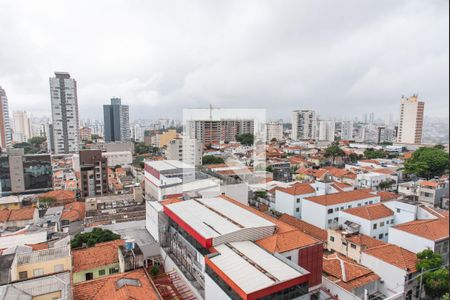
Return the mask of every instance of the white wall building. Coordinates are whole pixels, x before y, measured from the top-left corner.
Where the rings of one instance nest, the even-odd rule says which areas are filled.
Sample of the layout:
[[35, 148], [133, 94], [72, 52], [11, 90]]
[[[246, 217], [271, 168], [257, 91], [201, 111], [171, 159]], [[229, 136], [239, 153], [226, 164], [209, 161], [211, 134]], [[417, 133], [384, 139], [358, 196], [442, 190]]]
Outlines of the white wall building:
[[335, 227], [338, 225], [339, 215], [339, 211], [354, 207], [368, 205], [380, 202], [380, 197], [364, 191], [354, 190], [354, 191], [334, 193], [332, 194], [317, 196], [304, 198], [302, 202], [302, 220], [324, 229]]
[[266, 140], [270, 142], [271, 141], [274, 139], [275, 139], [278, 141], [280, 141], [284, 139], [283, 136], [283, 123], [280, 121], [276, 121], [278, 122], [270, 122], [266, 124]]
[[18, 142], [27, 142], [32, 136], [31, 124], [26, 111], [15, 111], [13, 114], [13, 141]]
[[353, 122], [351, 121], [342, 121], [341, 124], [341, 139], [344, 140], [353, 140], [353, 132], [354, 134]]
[[291, 116], [292, 120], [292, 134], [291, 136], [292, 140], [310, 140], [316, 138], [316, 133], [317, 121], [316, 112], [312, 110], [297, 110], [292, 112]]
[[168, 160], [175, 160], [182, 161], [188, 164], [197, 166], [202, 164], [203, 148], [201, 143], [195, 139], [191, 138], [177, 138], [170, 141], [167, 146], [166, 152], [166, 156]]
[[118, 165], [122, 166], [123, 167], [127, 167], [131, 165], [133, 160], [131, 151], [122, 151], [120, 152], [102, 152], [102, 156], [107, 158], [107, 165], [110, 167], [114, 167]]
[[79, 152], [79, 121], [77, 95], [77, 85], [75, 80], [71, 78], [69, 73], [61, 72], [55, 72], [55, 77], [50, 78], [51, 108], [52, 108], [52, 123], [53, 125], [55, 154], [74, 153]]
[[326, 141], [333, 142], [335, 139], [335, 122], [332, 120], [322, 120], [318, 121], [318, 132], [317, 136], [319, 141]]
[[5, 90], [0, 86], [0, 148], [4, 148], [2, 149], [8, 148], [12, 146], [12, 135], [10, 122], [9, 117], [8, 98], [7, 98]]
[[303, 198], [307, 197], [316, 196], [315, 190], [310, 184], [306, 183], [296, 183], [290, 187], [284, 188], [277, 188], [275, 192], [275, 210], [281, 213], [285, 213], [295, 217], [301, 220], [301, 215], [302, 209], [301, 207]]
[[415, 144], [421, 144], [422, 142], [423, 119], [424, 115], [424, 102], [418, 100], [418, 95], [414, 95], [408, 98], [402, 97], [400, 104], [401, 104], [400, 111], [400, 117], [398, 133], [398, 143]]

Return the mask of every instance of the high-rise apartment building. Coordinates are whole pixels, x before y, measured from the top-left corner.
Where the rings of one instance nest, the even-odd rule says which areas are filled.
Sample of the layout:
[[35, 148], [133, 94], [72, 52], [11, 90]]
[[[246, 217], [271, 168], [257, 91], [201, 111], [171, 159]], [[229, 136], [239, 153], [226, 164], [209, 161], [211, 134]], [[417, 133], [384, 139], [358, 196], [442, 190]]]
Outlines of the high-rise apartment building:
[[331, 120], [319, 120], [318, 123], [318, 132], [317, 136], [319, 141], [326, 141], [333, 142], [335, 139], [335, 121]]
[[0, 149], [4, 149], [8, 148], [12, 146], [12, 138], [10, 122], [9, 117], [8, 101], [5, 90], [0, 86]]
[[50, 91], [51, 95], [52, 117], [54, 144], [54, 151], [56, 154], [75, 153], [79, 151], [79, 120], [77, 94], [77, 85], [75, 79], [71, 78], [69, 73], [63, 72], [55, 72], [55, 77], [50, 78]]
[[220, 120], [191, 120], [187, 121], [187, 136], [195, 139], [205, 145], [210, 145], [214, 143], [225, 142], [231, 142], [236, 141], [236, 136], [243, 134], [254, 134], [254, 120], [236, 119], [224, 119]]
[[274, 139], [278, 141], [284, 140], [283, 139], [283, 123], [280, 121], [276, 121], [278, 122], [270, 122], [266, 124], [266, 140], [270, 142], [271, 141]]
[[80, 177], [80, 182], [81, 198], [99, 196], [106, 194], [108, 185], [107, 180], [107, 158], [102, 156], [102, 152], [99, 150], [80, 150], [79, 153]]
[[344, 140], [353, 140], [354, 136], [354, 132], [353, 121], [346, 120], [341, 122], [341, 139]]
[[195, 139], [187, 138], [176, 138], [167, 143], [166, 156], [168, 160], [176, 160], [181, 161], [187, 164], [197, 166], [202, 164], [202, 158], [203, 148], [201, 143]]
[[292, 134], [291, 138], [294, 140], [311, 140], [316, 138], [317, 123], [316, 112], [312, 110], [297, 110], [292, 112]]
[[104, 136], [105, 142], [120, 141], [126, 141], [130, 140], [130, 134], [129, 111], [129, 106], [121, 104], [121, 98], [111, 98], [111, 104], [103, 105], [104, 117]]
[[13, 141], [16, 142], [27, 142], [32, 136], [31, 123], [26, 111], [14, 111], [13, 116]]
[[424, 115], [424, 102], [418, 100], [418, 95], [414, 95], [408, 98], [402, 97], [401, 102], [399, 127], [398, 132], [398, 143], [415, 144], [421, 144], [422, 140], [422, 136]]

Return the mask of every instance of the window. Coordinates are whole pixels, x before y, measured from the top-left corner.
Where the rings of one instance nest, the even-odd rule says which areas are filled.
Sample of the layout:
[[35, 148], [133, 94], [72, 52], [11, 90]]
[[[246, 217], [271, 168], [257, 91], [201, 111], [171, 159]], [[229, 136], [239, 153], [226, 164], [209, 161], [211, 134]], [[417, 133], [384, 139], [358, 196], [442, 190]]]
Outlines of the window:
[[332, 236], [330, 236], [330, 241], [334, 242], [335, 238]]
[[385, 224], [385, 222], [380, 222], [380, 227], [383, 227]]
[[105, 269], [100, 269], [102, 270], [99, 270], [98, 274], [99, 272], [99, 276], [102, 276], [106, 274], [106, 273]]
[[369, 201], [369, 204], [373, 204], [373, 201]]
[[64, 270], [64, 265], [62, 264], [58, 264], [54, 266], [54, 272], [60, 272]]
[[119, 269], [116, 267], [112, 268], [109, 269], [109, 274], [114, 274], [119, 272]]
[[298, 203], [300, 203], [300, 198], [297, 198], [296, 201]]
[[301, 209], [297, 207], [296, 210], [296, 212], [299, 212], [300, 210]]
[[328, 224], [331, 224], [332, 223], [332, 219], [328, 219]]
[[350, 244], [351, 248], [355, 249], [358, 247], [354, 244], [352, 243]]
[[93, 273], [91, 272], [85, 274], [85, 279], [86, 281], [94, 279], [93, 278]]
[[378, 238], [381, 239], [383, 239], [383, 234], [379, 234]]
[[286, 259], [291, 260], [291, 256], [287, 256]]
[[342, 245], [347, 246], [347, 242], [342, 242]]
[[348, 208], [352, 208], [352, 205], [348, 205]]
[[373, 229], [377, 229], [377, 224], [373, 224]]
[[358, 203], [357, 206], [360, 207], [361, 205], [361, 203]]
[[44, 270], [41, 268], [37, 268], [39, 269], [34, 269], [33, 271], [33, 275], [34, 277], [39, 276], [45, 275], [44, 274]]
[[328, 214], [329, 214], [333, 213], [333, 209], [328, 209]]
[[397, 213], [400, 213], [400, 209], [398, 207], [396, 210]]
[[23, 272], [19, 272], [19, 278], [20, 280], [27, 279], [28, 277], [27, 271], [21, 271]]

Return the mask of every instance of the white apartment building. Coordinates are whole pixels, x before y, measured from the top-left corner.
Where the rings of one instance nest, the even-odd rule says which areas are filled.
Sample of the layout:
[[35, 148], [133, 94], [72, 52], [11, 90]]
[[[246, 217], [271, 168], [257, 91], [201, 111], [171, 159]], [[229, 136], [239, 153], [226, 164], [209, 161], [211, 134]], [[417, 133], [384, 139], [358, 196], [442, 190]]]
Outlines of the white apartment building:
[[69, 73], [61, 72], [55, 72], [55, 77], [50, 78], [51, 107], [52, 109], [52, 126], [53, 124], [55, 154], [75, 153], [79, 151], [79, 121], [77, 95], [77, 85], [75, 79], [71, 78]]
[[12, 146], [12, 136], [10, 122], [9, 117], [8, 98], [7, 98], [5, 90], [0, 86], [0, 148], [4, 149]]
[[122, 151], [118, 152], [102, 152], [102, 157], [106, 157], [107, 159], [107, 163], [108, 167], [114, 167], [119, 165], [123, 167], [127, 167], [131, 165], [133, 160], [131, 151]]
[[353, 122], [351, 121], [346, 120], [341, 122], [341, 139], [344, 140], [353, 140], [354, 131]]
[[275, 139], [278, 141], [284, 140], [283, 139], [283, 123], [280, 121], [276, 121], [278, 122], [270, 122], [266, 124], [266, 140], [269, 142]]
[[302, 200], [302, 220], [323, 229], [333, 228], [338, 226], [339, 215], [339, 211], [355, 207], [374, 204], [380, 202], [380, 196], [375, 195], [365, 191], [357, 190], [352, 191], [335, 193], [330, 194], [310, 197], [307, 197]]
[[291, 116], [292, 120], [292, 131], [291, 136], [292, 140], [311, 140], [316, 138], [317, 122], [316, 112], [312, 110], [297, 110], [292, 112]]
[[[363, 173], [357, 174], [356, 184], [358, 188], [364, 189], [368, 188], [366, 189], [378, 190], [378, 186], [383, 182], [386, 181], [391, 180], [389, 176], [385, 174], [382, 174], [373, 172], [369, 172], [367, 173]], [[393, 187], [397, 186], [393, 183]]]
[[302, 200], [306, 197], [311, 197], [316, 195], [316, 191], [312, 185], [307, 183], [296, 183], [290, 187], [282, 188], [277, 188], [275, 192], [275, 210], [281, 213], [285, 213], [295, 217], [301, 220], [301, 214], [302, 210], [301, 206], [302, 204]]
[[319, 141], [326, 141], [333, 142], [335, 139], [335, 122], [332, 120], [319, 120], [318, 123], [318, 132], [317, 136]]
[[421, 144], [422, 140], [423, 121], [424, 115], [424, 102], [418, 100], [418, 95], [414, 95], [408, 98], [402, 97], [400, 104], [401, 104], [400, 111], [400, 117], [398, 133], [398, 137], [397, 141], [400, 143], [411, 144]]
[[388, 240], [388, 236], [389, 228], [394, 225], [394, 212], [382, 203], [378, 203], [376, 204], [356, 207], [344, 210], [339, 212], [339, 225], [346, 227], [349, 222], [359, 225], [359, 232], [373, 238], [387, 242]]
[[16, 142], [27, 142], [32, 136], [31, 124], [26, 111], [15, 111], [13, 114], [13, 141]]
[[202, 164], [202, 160], [203, 148], [201, 143], [195, 139], [189, 138], [178, 138], [171, 140], [167, 145], [166, 154], [167, 160], [173, 160], [182, 161], [187, 164], [197, 166]]

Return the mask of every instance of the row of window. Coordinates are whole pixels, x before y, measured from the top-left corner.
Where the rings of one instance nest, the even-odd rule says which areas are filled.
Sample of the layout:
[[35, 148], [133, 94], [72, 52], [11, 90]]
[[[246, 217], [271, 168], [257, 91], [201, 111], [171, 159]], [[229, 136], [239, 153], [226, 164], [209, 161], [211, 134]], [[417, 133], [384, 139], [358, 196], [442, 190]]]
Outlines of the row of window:
[[[346, 209], [345, 206], [337, 207], [328, 209], [328, 214], [333, 214], [331, 213], [336, 212], [340, 210], [343, 210], [352, 208], [352, 205], [348, 205]], [[369, 201], [364, 203], [365, 205], [369, 205], [373, 204], [373, 201]], [[362, 203], [358, 203], [357, 206], [357, 207], [361, 207], [362, 205]]]
[[[33, 269], [33, 277], [41, 276], [44, 275], [44, 269], [42, 268], [36, 268], [38, 269]], [[54, 271], [55, 273], [64, 271], [64, 265], [62, 264], [58, 264], [54, 266]], [[23, 272], [19, 272], [19, 279], [22, 280], [28, 279], [28, 271], [21, 271]]]

